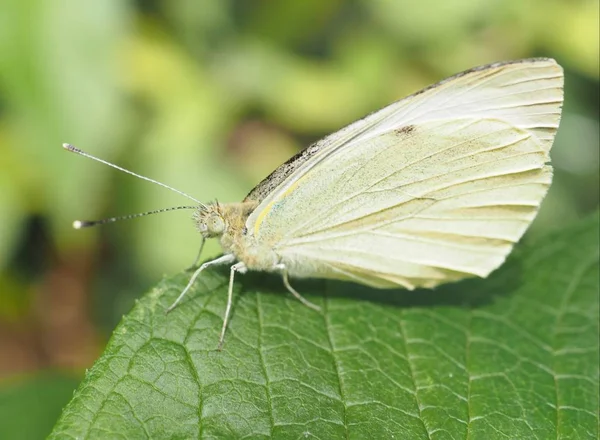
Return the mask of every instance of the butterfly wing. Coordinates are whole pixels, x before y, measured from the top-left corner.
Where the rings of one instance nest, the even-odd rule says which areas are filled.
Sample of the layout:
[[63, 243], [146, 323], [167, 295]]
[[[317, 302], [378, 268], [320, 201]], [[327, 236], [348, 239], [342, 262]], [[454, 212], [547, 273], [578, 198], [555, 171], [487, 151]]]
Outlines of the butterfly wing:
[[506, 120], [514, 126], [528, 130], [539, 138], [546, 149], [550, 149], [560, 118], [563, 78], [562, 68], [552, 59], [539, 58], [492, 64], [471, 69], [453, 76], [400, 100], [353, 123], [309, 146], [280, 166], [249, 193], [245, 200], [260, 201], [277, 197], [277, 191], [285, 187], [284, 182], [290, 183], [308, 168], [326, 157], [329, 153], [349, 144], [362, 142], [383, 133], [411, 124], [432, 120], [470, 116], [479, 117], [493, 117]]
[[289, 170], [268, 193], [255, 192], [262, 199], [245, 224], [257, 241], [273, 248], [287, 266], [291, 275], [348, 279], [379, 287], [402, 285], [408, 288], [430, 286], [470, 276], [486, 276], [500, 265], [533, 219], [551, 181], [548, 153], [559, 121], [562, 101], [562, 70], [553, 60], [528, 60], [520, 62], [493, 65], [467, 72], [391, 105], [347, 127], [316, 144], [317, 148]]

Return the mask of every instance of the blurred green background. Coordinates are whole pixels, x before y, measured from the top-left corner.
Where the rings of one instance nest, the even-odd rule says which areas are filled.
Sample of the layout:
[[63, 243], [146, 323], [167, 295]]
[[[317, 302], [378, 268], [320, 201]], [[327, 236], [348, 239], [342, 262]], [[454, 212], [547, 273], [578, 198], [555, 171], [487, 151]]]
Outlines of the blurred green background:
[[[112, 329], [137, 298], [165, 274], [173, 274], [192, 264], [200, 239], [186, 210], [79, 231], [71, 229], [73, 219], [92, 219], [190, 203], [186, 198], [62, 150], [61, 143], [68, 142], [105, 159], [168, 184], [203, 200], [237, 201], [273, 169], [304, 146], [362, 116], [423, 87], [467, 68], [496, 61], [537, 56], [555, 57], [566, 69], [565, 112], [552, 154], [556, 172], [553, 187], [526, 239], [561, 227], [597, 208], [599, 177], [599, 14], [596, 0], [418, 0], [270, 0], [164, 0], [160, 1], [0, 0], [0, 438], [3, 430], [31, 419], [32, 415], [17, 409], [35, 407], [38, 428], [21, 432], [22, 439], [45, 435], [83, 373], [101, 351]], [[203, 257], [218, 254], [218, 247], [211, 243]]]

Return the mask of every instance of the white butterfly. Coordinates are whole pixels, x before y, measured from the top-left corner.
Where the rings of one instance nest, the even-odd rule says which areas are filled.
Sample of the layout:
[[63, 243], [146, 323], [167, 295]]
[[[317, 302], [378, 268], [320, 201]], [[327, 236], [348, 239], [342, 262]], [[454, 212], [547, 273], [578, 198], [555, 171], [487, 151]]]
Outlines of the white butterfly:
[[[461, 73], [394, 103], [348, 126], [310, 146], [278, 168], [249, 193], [242, 203], [220, 204], [199, 204], [194, 219], [203, 238], [219, 238], [224, 252], [223, 256], [203, 264], [196, 270], [187, 286], [169, 310], [177, 305], [202, 271], [212, 265], [232, 264], [227, 307], [219, 344], [221, 348], [230, 310], [235, 272], [254, 270], [280, 272], [287, 289], [304, 303], [318, 309], [298, 294], [289, 284], [289, 277], [309, 277], [348, 280], [380, 288], [404, 287], [409, 289], [428, 287], [473, 276], [485, 277], [500, 265], [533, 220], [552, 180], [549, 153], [559, 123], [563, 98], [563, 71], [553, 59], [527, 59], [483, 66]], [[79, 222], [78, 227], [95, 224]]]

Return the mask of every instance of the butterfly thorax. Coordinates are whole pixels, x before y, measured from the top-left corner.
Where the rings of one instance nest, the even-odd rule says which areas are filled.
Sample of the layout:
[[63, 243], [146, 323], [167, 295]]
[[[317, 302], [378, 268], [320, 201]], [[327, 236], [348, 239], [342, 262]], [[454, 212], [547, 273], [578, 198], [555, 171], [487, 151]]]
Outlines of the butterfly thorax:
[[206, 238], [219, 238], [224, 252], [234, 254], [239, 261], [243, 261], [249, 269], [269, 271], [278, 263], [278, 257], [272, 249], [257, 242], [246, 230], [246, 221], [251, 212], [256, 208], [257, 202], [250, 201], [240, 203], [222, 204], [217, 203], [201, 206], [195, 213], [193, 218], [200, 233]]

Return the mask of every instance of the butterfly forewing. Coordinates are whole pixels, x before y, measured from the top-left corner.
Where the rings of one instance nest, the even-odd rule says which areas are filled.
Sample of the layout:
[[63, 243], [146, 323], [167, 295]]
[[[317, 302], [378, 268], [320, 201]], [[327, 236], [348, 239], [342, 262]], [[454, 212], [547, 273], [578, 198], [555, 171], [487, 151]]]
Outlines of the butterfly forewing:
[[348, 279], [379, 287], [401, 285], [406, 287], [431, 286], [473, 275], [486, 276], [501, 264], [533, 219], [551, 181], [548, 153], [559, 121], [562, 101], [562, 70], [553, 60], [526, 60], [521, 62], [493, 65], [466, 72], [391, 105], [333, 134], [313, 146], [312, 152], [285, 169], [286, 178], [270, 183], [275, 185], [249, 217], [245, 225], [259, 242], [268, 244], [279, 254], [292, 275]]

